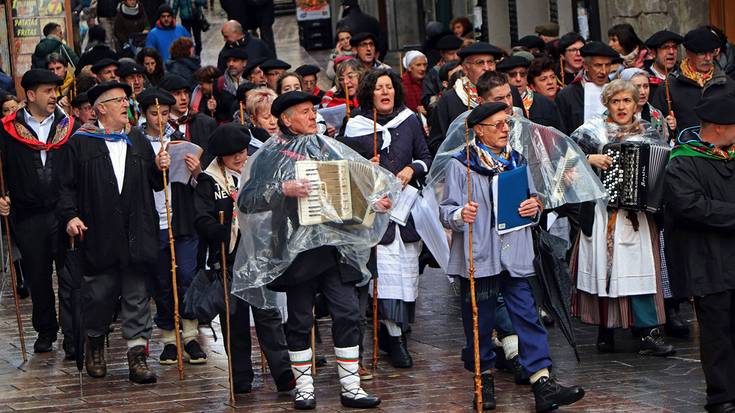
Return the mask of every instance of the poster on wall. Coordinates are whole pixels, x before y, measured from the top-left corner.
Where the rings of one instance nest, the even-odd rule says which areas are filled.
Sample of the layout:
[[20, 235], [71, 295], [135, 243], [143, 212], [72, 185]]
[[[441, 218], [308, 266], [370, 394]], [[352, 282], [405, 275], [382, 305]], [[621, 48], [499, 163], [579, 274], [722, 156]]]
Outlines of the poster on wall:
[[327, 19], [331, 17], [330, 5], [328, 0], [296, 0], [296, 15], [297, 21], [303, 21]]
[[[11, 73], [11, 66], [10, 47], [9, 36], [0, 36], [0, 68], [4, 73], [9, 74]], [[5, 4], [0, 4], [0, 33], [8, 33], [6, 6]]]
[[51, 22], [60, 24], [67, 44], [73, 44], [72, 31], [67, 29], [72, 27], [70, 0], [6, 0], [6, 7], [10, 4], [10, 11], [2, 22], [12, 29], [7, 31], [10, 35], [10, 69], [16, 83], [16, 89], [20, 92], [20, 80], [25, 72], [31, 68], [32, 55], [36, 46], [43, 38], [43, 27]]

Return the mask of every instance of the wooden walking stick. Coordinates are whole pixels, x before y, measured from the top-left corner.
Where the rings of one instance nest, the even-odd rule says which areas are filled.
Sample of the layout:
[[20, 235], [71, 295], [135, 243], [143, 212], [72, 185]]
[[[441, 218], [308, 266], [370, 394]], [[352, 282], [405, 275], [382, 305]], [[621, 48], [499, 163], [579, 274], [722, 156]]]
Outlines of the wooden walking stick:
[[[8, 263], [10, 271], [12, 288], [16, 318], [18, 329], [22, 356], [24, 362], [27, 362], [27, 355], [24, 336], [23, 324], [20, 312], [20, 301], [17, 289], [17, 279], [16, 270], [14, 264], [11, 239], [9, 216], [2, 216], [5, 230], [5, 239], [8, 252]], [[3, 198], [7, 196], [2, 160], [0, 156], [0, 194]]]
[[665, 85], [666, 98], [668, 110], [668, 115], [672, 115], [672, 105], [671, 101], [669, 85], [668, 72], [668, 68], [665, 68], [665, 81], [664, 79]]
[[[378, 337], [379, 324], [378, 313], [378, 278], [374, 276], [373, 281], [372, 301], [373, 323], [373, 343], [372, 366], [373, 374], [376, 370], [378, 365], [378, 352], [379, 348]], [[376, 108], [373, 108], [373, 150], [374, 158], [378, 158], [377, 139], [377, 112]]]
[[345, 81], [343, 81], [343, 87], [345, 92], [346, 100], [346, 119], [349, 120], [350, 118], [350, 104], [349, 91], [348, 89]]
[[[230, 403], [234, 406], [235, 402], [232, 369], [231, 339], [230, 322], [230, 310], [229, 293], [227, 271], [227, 265], [226, 261], [227, 257], [225, 242], [223, 240], [220, 246], [221, 264], [223, 275], [223, 283], [225, 306], [226, 312], [225, 319], [226, 337], [227, 361]], [[224, 212], [219, 210], [219, 220], [220, 224], [224, 225]]]
[[316, 330], [316, 326], [315, 307], [312, 308], [313, 321], [312, 325], [310, 341], [311, 341], [312, 357], [311, 361], [312, 365], [312, 375], [315, 376], [317, 375], [316, 354], [316, 335], [315, 337]]
[[564, 74], [565, 76], [564, 69], [564, 62], [562, 56], [559, 57], [560, 69], [560, 75], [559, 79], [558, 79], [560, 83], [562, 88], [564, 88], [566, 85], [564, 79]]
[[[162, 171], [165, 200], [165, 204], [171, 260], [172, 287], [173, 293], [174, 315], [174, 322], [177, 353], [177, 365], [180, 381], [184, 378], [181, 338], [179, 332], [180, 327], [179, 312], [179, 303], [178, 298], [176, 261], [174, 241], [171, 218], [171, 211], [169, 197], [167, 188], [168, 186], [167, 169], [163, 169]], [[164, 125], [162, 120], [159, 102], [156, 97], [155, 102], [157, 112], [159, 127], [159, 141], [161, 145], [160, 152], [164, 152], [164, 140], [163, 131]]]
[[401, 78], [402, 79], [404, 71], [403, 64], [403, 52], [399, 52], [399, 62], [398, 60], [399, 66], [399, 75]]

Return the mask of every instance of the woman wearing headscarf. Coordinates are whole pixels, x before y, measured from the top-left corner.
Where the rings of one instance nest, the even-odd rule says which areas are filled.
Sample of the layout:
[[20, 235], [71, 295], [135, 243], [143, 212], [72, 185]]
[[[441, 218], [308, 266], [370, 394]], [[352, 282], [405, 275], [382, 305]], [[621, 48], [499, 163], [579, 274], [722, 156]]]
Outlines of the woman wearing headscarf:
[[664, 116], [662, 112], [649, 103], [650, 91], [649, 74], [645, 70], [638, 68], [630, 68], [622, 70], [619, 76], [621, 80], [630, 81], [638, 89], [639, 95], [637, 115], [639, 119], [649, 122], [652, 126], [667, 143], [671, 139], [669, 131], [674, 131], [676, 128], [676, 118], [671, 114]]
[[417, 113], [421, 113], [423, 116], [427, 116], [427, 113], [421, 102], [422, 94], [423, 81], [426, 75], [428, 65], [426, 56], [422, 52], [412, 50], [406, 53], [401, 63], [405, 69], [403, 73], [402, 80], [404, 95], [404, 103], [409, 109]]

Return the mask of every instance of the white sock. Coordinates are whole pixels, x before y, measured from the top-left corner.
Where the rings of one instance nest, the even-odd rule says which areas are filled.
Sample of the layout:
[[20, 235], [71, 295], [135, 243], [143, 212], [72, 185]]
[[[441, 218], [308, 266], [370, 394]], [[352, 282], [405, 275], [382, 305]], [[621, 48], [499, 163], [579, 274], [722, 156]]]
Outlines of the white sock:
[[174, 344], [174, 346], [176, 342], [176, 338], [174, 330], [162, 330], [162, 339], [164, 346], [168, 344]]
[[518, 355], [518, 335], [512, 335], [505, 337], [501, 340], [503, 349], [507, 360], [511, 360], [513, 358]]
[[543, 368], [530, 376], [529, 380], [531, 384], [533, 384], [537, 381], [544, 377], [549, 377], [549, 372], [547, 368]]
[[340, 384], [342, 397], [343, 396], [355, 399], [360, 399], [368, 396], [366, 392], [360, 387], [360, 377], [358, 373], [359, 365], [359, 346], [343, 348], [335, 348], [335, 353]]
[[402, 334], [402, 329], [395, 322], [388, 320], [381, 320], [381, 321], [386, 327], [390, 336], [395, 337], [400, 337]]
[[301, 400], [314, 399], [314, 389], [312, 371], [312, 351], [310, 347], [308, 349], [294, 352], [289, 351], [290, 365], [296, 381], [295, 401]]
[[142, 345], [142, 346], [146, 346], [147, 344], [147, 339], [142, 337], [134, 339], [128, 340], [127, 341], [127, 345], [128, 349], [130, 349], [134, 347]]
[[199, 333], [198, 326], [198, 320], [194, 319], [195, 320], [183, 319], [182, 318], [183, 336], [183, 341], [184, 345], [188, 344], [192, 340], [196, 339]]

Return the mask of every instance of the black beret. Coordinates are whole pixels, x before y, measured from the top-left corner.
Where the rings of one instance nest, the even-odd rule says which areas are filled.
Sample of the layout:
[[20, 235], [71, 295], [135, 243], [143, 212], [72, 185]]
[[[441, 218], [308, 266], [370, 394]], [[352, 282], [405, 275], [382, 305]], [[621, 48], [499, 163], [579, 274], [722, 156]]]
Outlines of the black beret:
[[87, 91], [88, 98], [90, 103], [94, 104], [101, 95], [106, 92], [110, 90], [117, 89], [123, 89], [128, 97], [132, 94], [132, 89], [128, 84], [115, 81], [106, 81], [96, 85]]
[[134, 74], [138, 74], [145, 75], [145, 69], [140, 64], [136, 63], [124, 63], [119, 66], [117, 73], [120, 78], [124, 78], [130, 76]]
[[137, 96], [137, 101], [142, 111], [144, 111], [150, 106], [156, 104], [156, 99], [158, 99], [159, 105], [166, 105], [171, 106], [176, 104], [176, 99], [167, 91], [158, 87], [150, 87], [145, 89], [141, 94]]
[[295, 72], [301, 76], [315, 75], [319, 73], [320, 69], [319, 67], [313, 65], [305, 64], [295, 69]]
[[368, 32], [360, 32], [351, 37], [350, 41], [350, 45], [353, 47], [357, 47], [361, 42], [369, 38], [373, 40], [373, 42], [377, 42], [376, 36], [372, 33]]
[[509, 106], [505, 103], [499, 102], [491, 102], [489, 103], [484, 103], [474, 108], [467, 118], [467, 123], [468, 127], [473, 127], [478, 124], [483, 122], [487, 118], [499, 112], [506, 110]]
[[233, 48], [229, 48], [222, 51], [222, 57], [225, 61], [230, 58], [244, 60], [248, 60], [247, 52], [242, 48], [237, 47]]
[[99, 61], [91, 66], [91, 70], [94, 74], [98, 74], [101, 70], [109, 66], [113, 65], [117, 67], [121, 66], [120, 65], [117, 61], [110, 58], [104, 58]]
[[684, 38], [680, 35], [671, 31], [666, 30], [662, 30], [655, 33], [645, 41], [645, 46], [651, 49], [656, 49], [660, 47], [665, 43], [669, 41], [673, 41], [677, 44], [681, 44]]
[[157, 10], [157, 16], [159, 17], [164, 13], [168, 13], [172, 15], [173, 15], [173, 11], [171, 7], [168, 5], [164, 3], [165, 4], [160, 5]]
[[718, 95], [701, 99], [699, 103], [695, 106], [694, 111], [700, 121], [720, 125], [730, 125], [735, 124], [735, 113], [732, 109], [735, 105], [735, 96], [728, 94], [718, 94]]
[[484, 42], [478, 42], [467, 46], [459, 50], [457, 54], [461, 60], [473, 55], [493, 55], [496, 59], [501, 57], [503, 53], [502, 50], [495, 46]]
[[534, 48], [538, 49], [542, 51], [546, 49], [546, 43], [538, 36], [528, 35], [521, 38], [517, 41], [515, 45], [524, 47], [530, 50]]
[[77, 94], [71, 101], [71, 106], [74, 108], [79, 108], [86, 103], [90, 103], [89, 98], [86, 92], [84, 92]]
[[319, 97], [300, 91], [291, 91], [280, 95], [276, 98], [271, 107], [271, 113], [278, 118], [284, 111], [293, 106], [305, 102], [310, 102], [315, 105], [322, 101]]
[[186, 89], [188, 90], [190, 87], [190, 82], [178, 75], [174, 74], [169, 74], [164, 77], [164, 79], [160, 82], [159, 87], [169, 92], [172, 92], [177, 90]]
[[23, 74], [21, 81], [21, 85], [24, 89], [28, 89], [33, 87], [37, 85], [46, 84], [50, 84], [59, 86], [63, 84], [63, 79], [62, 79], [49, 70], [45, 69], [31, 69]]
[[597, 41], [590, 41], [583, 46], [580, 50], [581, 55], [584, 57], [598, 56], [605, 57], [609, 57], [615, 59], [620, 57], [619, 53], [609, 46], [601, 42]]
[[236, 97], [238, 101], [245, 101], [246, 99], [246, 93], [249, 91], [254, 89], [258, 87], [259, 86], [249, 81], [245, 81], [239, 85], [236, 91]]
[[242, 151], [248, 148], [251, 138], [249, 130], [244, 126], [237, 122], [225, 123], [217, 127], [212, 133], [209, 139], [207, 151], [216, 156], [225, 156], [234, 154]]
[[258, 67], [268, 60], [268, 58], [264, 57], [259, 57], [252, 59], [248, 60], [248, 63], [245, 68], [243, 73], [243, 77], [247, 77], [250, 76], [251, 72]]
[[291, 65], [281, 60], [277, 59], [268, 59], [261, 64], [260, 67], [264, 72], [271, 70], [278, 69], [282, 69], [287, 70], [291, 68]]
[[722, 46], [722, 41], [715, 33], [708, 29], [704, 28], [700, 28], [689, 31], [683, 38], [683, 45], [688, 50], [695, 53], [702, 53], [714, 50]]
[[527, 59], [523, 57], [514, 55], [505, 58], [496, 66], [496, 70], [503, 72], [506, 72], [518, 67], [528, 68], [532, 62]]
[[453, 61], [446, 62], [439, 70], [439, 77], [441, 81], [448, 81], [449, 79], [449, 72], [454, 69], [460, 64], [460, 60], [451, 60]]
[[569, 47], [573, 44], [579, 42], [585, 43], [585, 39], [579, 34], [574, 32], [571, 32], [566, 34], [559, 39], [558, 46], [559, 54], [563, 54], [566, 50]]
[[434, 47], [438, 50], [457, 50], [461, 48], [463, 44], [463, 40], [455, 35], [453, 34], [447, 34], [439, 39]]
[[559, 24], [555, 22], [547, 22], [547, 23], [536, 26], [534, 31], [540, 35], [544, 35], [550, 37], [557, 37], [559, 33]]

